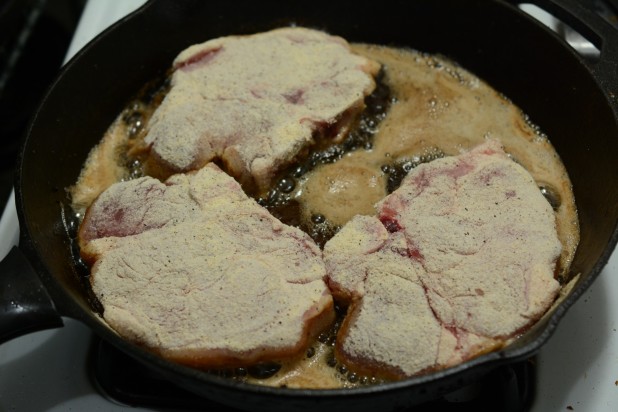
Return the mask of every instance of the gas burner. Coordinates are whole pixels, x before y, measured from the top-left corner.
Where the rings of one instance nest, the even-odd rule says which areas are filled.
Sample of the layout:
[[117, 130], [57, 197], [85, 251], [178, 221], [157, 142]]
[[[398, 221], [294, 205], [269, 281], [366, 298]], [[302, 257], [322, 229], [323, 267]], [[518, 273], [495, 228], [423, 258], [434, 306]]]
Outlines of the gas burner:
[[[133, 407], [156, 408], [169, 408], [180, 411], [234, 412], [238, 410], [212, 401], [180, 388], [108, 343], [97, 338], [93, 342], [91, 354], [91, 375], [98, 390], [106, 397], [114, 402]], [[476, 382], [448, 394], [442, 398], [422, 404], [407, 411], [414, 412], [428, 412], [432, 411], [459, 412], [490, 410], [508, 412], [522, 412], [530, 410], [534, 398], [536, 377], [535, 360], [529, 359], [516, 363], [500, 366]]]

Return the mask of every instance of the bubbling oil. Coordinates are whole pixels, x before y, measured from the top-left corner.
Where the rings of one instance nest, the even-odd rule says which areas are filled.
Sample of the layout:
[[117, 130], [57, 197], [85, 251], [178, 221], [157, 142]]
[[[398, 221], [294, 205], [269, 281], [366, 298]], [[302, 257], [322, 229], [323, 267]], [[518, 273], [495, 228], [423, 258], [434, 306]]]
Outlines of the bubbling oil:
[[316, 213], [304, 218], [301, 212], [300, 197], [302, 190], [302, 185], [312, 171], [320, 166], [335, 163], [347, 154], [359, 150], [370, 151], [373, 146], [373, 139], [379, 127], [380, 122], [385, 118], [390, 107], [394, 102], [390, 88], [384, 80], [384, 73], [382, 70], [376, 78], [376, 87], [372, 93], [365, 98], [365, 109], [360, 115], [356, 125], [340, 143], [333, 144], [324, 139], [316, 139], [318, 144], [308, 150], [307, 154], [299, 161], [293, 163], [274, 178], [275, 183], [266, 194], [257, 198], [258, 203], [266, 208], [272, 214], [286, 224], [298, 227], [310, 235], [321, 248], [341, 227], [328, 221], [323, 214]]
[[[312, 342], [301, 356], [294, 359], [277, 362], [266, 362], [248, 367], [208, 370], [208, 373], [221, 377], [232, 379], [236, 381], [261, 385], [296, 388], [329, 388], [336, 387], [351, 388], [379, 384], [386, 381], [375, 376], [358, 373], [350, 369], [347, 365], [336, 358], [335, 351], [336, 337], [345, 316], [345, 309], [336, 306], [336, 320], [328, 329], [320, 333], [316, 340]], [[301, 368], [304, 376], [299, 376], [298, 372]]]

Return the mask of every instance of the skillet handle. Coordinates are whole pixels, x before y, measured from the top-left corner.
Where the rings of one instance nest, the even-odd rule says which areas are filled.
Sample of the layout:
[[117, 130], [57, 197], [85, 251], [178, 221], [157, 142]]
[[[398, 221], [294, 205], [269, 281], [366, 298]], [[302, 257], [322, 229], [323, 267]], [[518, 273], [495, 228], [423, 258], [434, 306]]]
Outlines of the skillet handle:
[[17, 337], [35, 331], [63, 326], [63, 322], [43, 284], [23, 254], [17, 247], [13, 247], [9, 253], [0, 263], [0, 344]]
[[593, 62], [588, 61], [584, 62], [605, 91], [616, 113], [618, 112], [618, 30], [591, 9], [588, 0], [506, 0], [515, 5], [526, 3], [533, 3], [559, 19], [578, 32], [600, 50], [600, 56], [598, 60]]

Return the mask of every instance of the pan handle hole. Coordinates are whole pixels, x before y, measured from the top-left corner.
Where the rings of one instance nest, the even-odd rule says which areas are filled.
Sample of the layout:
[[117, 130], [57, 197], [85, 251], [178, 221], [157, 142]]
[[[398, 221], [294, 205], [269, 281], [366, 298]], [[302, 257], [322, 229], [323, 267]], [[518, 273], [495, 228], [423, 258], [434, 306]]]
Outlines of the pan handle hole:
[[590, 41], [566, 23], [536, 5], [529, 3], [523, 3], [518, 6], [523, 11], [539, 21], [557, 33], [561, 37], [574, 49], [583, 57], [588, 59], [595, 60], [599, 58], [600, 54], [600, 50]]

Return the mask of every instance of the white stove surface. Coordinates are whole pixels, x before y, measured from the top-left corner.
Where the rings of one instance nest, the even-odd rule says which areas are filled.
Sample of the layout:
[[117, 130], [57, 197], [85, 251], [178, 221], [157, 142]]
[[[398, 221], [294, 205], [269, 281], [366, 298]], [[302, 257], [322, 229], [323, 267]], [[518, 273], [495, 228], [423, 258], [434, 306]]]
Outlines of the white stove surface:
[[[536, 398], [531, 412], [576, 411], [618, 411], [618, 299], [612, 294], [618, 292], [618, 252], [614, 252], [607, 265], [593, 285], [568, 312], [552, 338], [541, 350], [537, 358], [537, 377]], [[64, 328], [33, 333], [0, 345], [0, 412], [16, 411], [47, 412], [82, 411], [136, 412], [153, 410], [119, 405], [101, 396], [93, 386], [89, 377], [87, 360], [92, 334], [89, 329], [77, 321], [66, 318]], [[140, 6], [145, 0], [127, 0], [119, 1], [89, 0], [68, 53], [67, 60], [93, 37], [109, 25]], [[16, 244], [19, 231], [13, 196], [11, 196], [0, 221], [0, 256], [4, 257], [12, 245]], [[542, 16], [544, 22], [551, 25], [552, 20]]]

